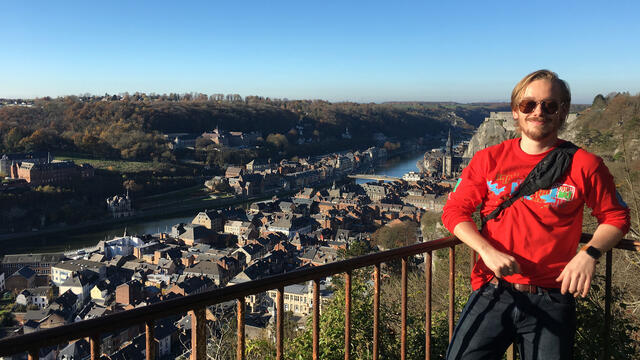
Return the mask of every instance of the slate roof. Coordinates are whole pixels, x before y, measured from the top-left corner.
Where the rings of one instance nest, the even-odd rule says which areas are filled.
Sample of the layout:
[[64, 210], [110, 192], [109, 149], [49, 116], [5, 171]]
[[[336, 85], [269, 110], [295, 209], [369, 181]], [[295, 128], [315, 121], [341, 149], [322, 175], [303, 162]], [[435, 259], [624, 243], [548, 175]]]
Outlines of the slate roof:
[[81, 271], [87, 269], [98, 273], [100, 269], [106, 265], [100, 262], [81, 259], [75, 260], [63, 261], [52, 266], [61, 269], [71, 271]]
[[25, 289], [20, 293], [25, 294], [25, 296], [47, 296], [51, 290], [51, 286], [43, 286], [39, 287]]
[[199, 239], [207, 238], [210, 235], [210, 231], [206, 227], [201, 225], [188, 224], [184, 226], [185, 232], [179, 235], [180, 239], [184, 239], [193, 241]]
[[90, 271], [83, 271], [74, 276], [71, 276], [64, 281], [60, 286], [76, 286], [83, 287], [94, 282], [98, 279], [98, 276], [94, 273]]
[[66, 256], [62, 253], [44, 253], [42, 254], [13, 254], [5, 255], [2, 260], [2, 263], [56, 263], [66, 258]]
[[70, 290], [67, 290], [67, 291], [59, 296], [56, 299], [55, 298], [50, 306], [51, 307], [53, 308], [56, 307], [67, 309], [71, 309], [74, 306], [78, 299], [78, 296]]
[[19, 270], [9, 277], [16, 276], [21, 276], [27, 279], [29, 279], [35, 276], [36, 274], [37, 273], [30, 268], [31, 267], [26, 266], [19, 269]]
[[183, 271], [184, 274], [203, 275], [209, 277], [219, 278], [225, 276], [227, 271], [223, 268], [219, 266], [216, 262], [210, 261], [201, 261], [188, 268]]
[[90, 356], [90, 347], [88, 341], [81, 339], [74, 342], [70, 343], [61, 350], [58, 355], [59, 359], [77, 360], [84, 359]]
[[197, 277], [189, 277], [182, 282], [177, 284], [177, 286], [183, 289], [186, 294], [190, 294], [194, 292], [202, 287], [210, 287], [214, 285], [211, 279], [204, 277], [205, 278]]

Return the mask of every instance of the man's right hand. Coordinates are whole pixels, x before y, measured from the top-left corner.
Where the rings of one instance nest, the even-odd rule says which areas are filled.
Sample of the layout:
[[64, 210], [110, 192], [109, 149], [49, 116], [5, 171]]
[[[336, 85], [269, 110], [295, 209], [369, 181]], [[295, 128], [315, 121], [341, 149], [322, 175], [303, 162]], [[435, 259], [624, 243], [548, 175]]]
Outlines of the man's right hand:
[[509, 275], [515, 274], [520, 272], [520, 267], [514, 257], [497, 250], [479, 233], [474, 223], [470, 222], [460, 222], [454, 229], [454, 234], [462, 241], [473, 249], [477, 251], [489, 269], [494, 272], [495, 276], [500, 278]]
[[483, 261], [488, 268], [494, 273], [496, 277], [500, 278], [520, 272], [520, 267], [518, 263], [514, 257], [499, 251], [489, 245], [480, 255]]

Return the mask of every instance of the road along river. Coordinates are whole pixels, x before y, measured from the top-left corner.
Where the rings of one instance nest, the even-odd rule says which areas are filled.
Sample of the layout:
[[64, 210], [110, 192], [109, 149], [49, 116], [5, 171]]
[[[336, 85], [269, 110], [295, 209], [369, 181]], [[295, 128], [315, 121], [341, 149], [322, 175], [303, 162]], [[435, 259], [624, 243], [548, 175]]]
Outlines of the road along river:
[[[180, 223], [189, 223], [198, 212], [191, 210], [186, 212], [163, 217], [159, 216], [153, 219], [145, 219], [124, 224], [120, 223], [108, 226], [101, 226], [100, 231], [81, 231], [57, 232], [50, 234], [45, 234], [16, 239], [4, 240], [0, 244], [0, 255], [7, 254], [59, 252], [72, 250], [95, 246], [99, 241], [123, 235], [125, 231], [129, 234], [149, 234], [169, 231], [173, 225]], [[423, 153], [415, 153], [415, 152], [392, 158], [376, 168], [374, 174], [385, 175], [393, 177], [400, 177], [410, 171], [417, 171], [416, 162], [423, 158]], [[365, 182], [358, 179], [358, 183]]]

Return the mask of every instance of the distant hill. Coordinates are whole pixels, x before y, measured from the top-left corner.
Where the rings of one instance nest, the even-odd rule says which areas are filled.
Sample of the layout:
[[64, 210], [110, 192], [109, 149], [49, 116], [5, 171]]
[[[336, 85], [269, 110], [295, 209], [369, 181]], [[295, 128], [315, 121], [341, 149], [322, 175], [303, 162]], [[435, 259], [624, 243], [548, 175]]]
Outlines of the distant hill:
[[[371, 144], [374, 133], [382, 133], [394, 141], [427, 137], [438, 139], [451, 127], [470, 132], [482, 117], [504, 105], [469, 105], [450, 103], [388, 103], [382, 104], [334, 103], [318, 100], [274, 100], [257, 97], [242, 98], [238, 95], [209, 97], [202, 95], [154, 95], [136, 94], [132, 96], [76, 97], [72, 96], [54, 99], [47, 98], [18, 102], [0, 107], [0, 152], [34, 151], [39, 150], [80, 152], [100, 157], [136, 159], [171, 159], [162, 133], [201, 133], [218, 127], [225, 130], [242, 131], [259, 131], [265, 139], [270, 134], [284, 134], [294, 139], [300, 135], [318, 142], [332, 142], [345, 149], [356, 144]], [[351, 139], [342, 136], [348, 129]], [[300, 128], [305, 134], [298, 134]]]

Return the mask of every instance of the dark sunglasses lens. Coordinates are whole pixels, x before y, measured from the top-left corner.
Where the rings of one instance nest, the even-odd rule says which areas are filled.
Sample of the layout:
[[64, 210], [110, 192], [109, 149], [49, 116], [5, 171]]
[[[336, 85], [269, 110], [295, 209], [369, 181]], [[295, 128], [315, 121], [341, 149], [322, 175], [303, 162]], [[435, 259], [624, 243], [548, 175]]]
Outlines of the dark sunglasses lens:
[[530, 101], [522, 101], [519, 105], [519, 110], [523, 113], [527, 114], [533, 112], [535, 109], [537, 105], [538, 104], [534, 101], [528, 100]]
[[558, 103], [556, 101], [553, 101], [549, 102], [543, 102], [542, 105], [542, 110], [546, 113], [552, 115], [550, 114], [554, 114], [558, 111], [559, 107]]

